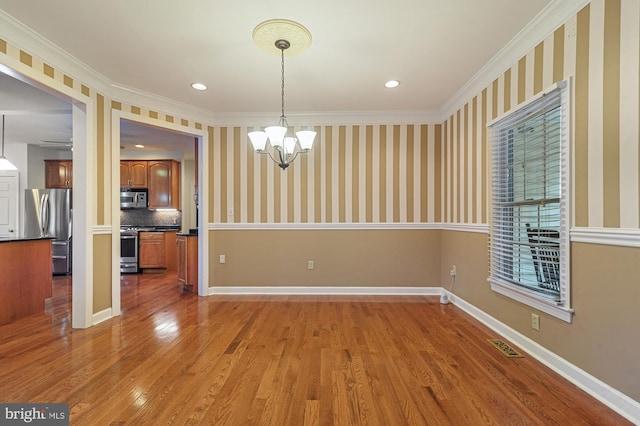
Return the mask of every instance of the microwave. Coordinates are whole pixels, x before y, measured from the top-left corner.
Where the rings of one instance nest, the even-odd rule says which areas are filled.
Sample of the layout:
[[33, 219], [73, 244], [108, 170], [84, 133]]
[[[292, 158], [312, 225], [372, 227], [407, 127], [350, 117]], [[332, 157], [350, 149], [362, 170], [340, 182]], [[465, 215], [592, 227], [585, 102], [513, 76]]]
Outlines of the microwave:
[[145, 188], [121, 188], [120, 195], [120, 208], [124, 209], [147, 208], [148, 206], [147, 200], [148, 190]]

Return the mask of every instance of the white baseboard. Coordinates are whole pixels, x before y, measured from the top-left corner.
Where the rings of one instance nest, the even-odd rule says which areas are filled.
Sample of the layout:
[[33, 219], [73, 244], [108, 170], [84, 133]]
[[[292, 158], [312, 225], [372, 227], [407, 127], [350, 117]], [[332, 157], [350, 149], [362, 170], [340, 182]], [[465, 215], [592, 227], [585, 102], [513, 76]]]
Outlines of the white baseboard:
[[312, 286], [308, 287], [304, 286], [297, 287], [275, 286], [254, 287], [250, 286], [217, 286], [208, 288], [208, 295], [399, 295], [415, 295], [439, 295], [441, 291], [441, 287], [352, 287], [322, 286]]
[[640, 402], [634, 400], [569, 362], [513, 329], [460, 298], [448, 292], [450, 302], [493, 330], [536, 359], [595, 398], [635, 424], [640, 424]]
[[[640, 402], [636, 401], [562, 358], [525, 336], [452, 293], [441, 287], [341, 287], [331, 286], [323, 287], [319, 286], [311, 287], [285, 287], [273, 286], [269, 287], [235, 286], [217, 286], [207, 288], [207, 295], [356, 295], [439, 296], [444, 292], [448, 295], [450, 303], [461, 309], [527, 353], [619, 414], [635, 424], [640, 424]], [[93, 315], [93, 326], [112, 317], [111, 309], [106, 309]]]
[[113, 317], [111, 308], [109, 308], [102, 311], [93, 314], [92, 319], [92, 325], [96, 325]]

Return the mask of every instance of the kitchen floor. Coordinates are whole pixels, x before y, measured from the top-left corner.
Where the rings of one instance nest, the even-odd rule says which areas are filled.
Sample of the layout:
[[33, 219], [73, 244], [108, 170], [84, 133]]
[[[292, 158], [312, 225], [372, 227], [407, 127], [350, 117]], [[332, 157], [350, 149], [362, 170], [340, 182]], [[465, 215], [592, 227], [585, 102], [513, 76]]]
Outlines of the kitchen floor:
[[[158, 286], [158, 291], [165, 291], [171, 288], [176, 294], [181, 293], [194, 294], [188, 291], [184, 291], [178, 281], [176, 272], [169, 272], [161, 274], [122, 274], [120, 278], [121, 288], [121, 304], [123, 313], [130, 309], [136, 308], [139, 304], [143, 303], [150, 297], [148, 291], [144, 297], [141, 297], [141, 286]], [[72, 302], [72, 275], [52, 276], [52, 297], [45, 303], [45, 314], [50, 318], [52, 325], [59, 325], [64, 329], [71, 328]], [[37, 316], [41, 317], [40, 313]]]
[[53, 324], [60, 324], [71, 329], [72, 297], [72, 275], [54, 275], [52, 278], [52, 297], [45, 302], [45, 313], [50, 316]]

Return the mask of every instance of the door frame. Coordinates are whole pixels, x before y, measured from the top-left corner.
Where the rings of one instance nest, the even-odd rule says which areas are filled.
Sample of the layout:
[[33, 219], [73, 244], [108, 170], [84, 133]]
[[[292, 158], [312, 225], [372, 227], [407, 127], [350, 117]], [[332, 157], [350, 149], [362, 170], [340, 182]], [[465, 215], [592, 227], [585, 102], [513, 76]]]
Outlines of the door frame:
[[97, 156], [96, 148], [97, 144], [96, 107], [94, 99], [55, 79], [50, 78], [33, 68], [10, 56], [3, 56], [0, 71], [70, 103], [72, 114], [72, 133], [74, 148], [72, 156], [74, 167], [73, 200], [74, 212], [72, 231], [74, 248], [72, 252], [72, 302], [71, 323], [73, 328], [87, 328], [94, 324], [93, 311], [93, 292], [94, 288], [93, 265], [93, 241], [97, 195]]
[[209, 237], [207, 228], [209, 213], [209, 175], [208, 168], [204, 167], [205, 159], [209, 158], [209, 135], [207, 129], [198, 129], [191, 127], [186, 130], [183, 126], [146, 117], [121, 110], [112, 109], [111, 124], [112, 180], [111, 184], [112, 190], [112, 268], [112, 316], [117, 316], [121, 314], [120, 252], [120, 206], [119, 202], [120, 178], [119, 167], [120, 163], [121, 129], [121, 123], [122, 119], [178, 132], [198, 139], [198, 197], [199, 201], [198, 218], [198, 296], [208, 295], [209, 269], [208, 255]]

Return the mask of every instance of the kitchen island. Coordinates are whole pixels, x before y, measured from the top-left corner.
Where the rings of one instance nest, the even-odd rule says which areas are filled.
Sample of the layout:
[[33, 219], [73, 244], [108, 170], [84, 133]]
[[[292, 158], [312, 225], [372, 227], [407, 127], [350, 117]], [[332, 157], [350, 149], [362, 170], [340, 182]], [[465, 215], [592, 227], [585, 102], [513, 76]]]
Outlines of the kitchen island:
[[31, 314], [45, 312], [45, 300], [52, 296], [52, 238], [33, 238], [25, 239], [0, 237], [0, 268], [2, 272], [0, 276], [0, 325]]

